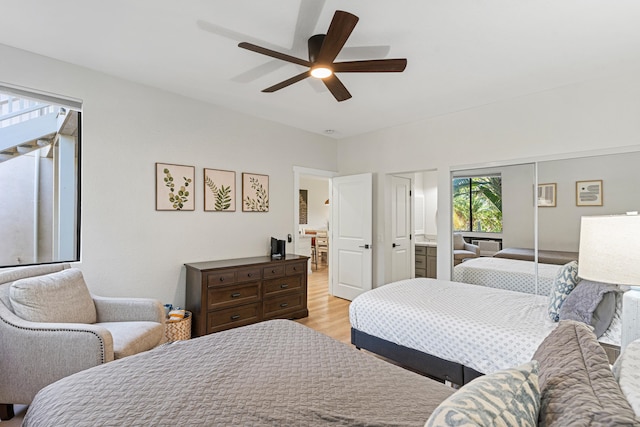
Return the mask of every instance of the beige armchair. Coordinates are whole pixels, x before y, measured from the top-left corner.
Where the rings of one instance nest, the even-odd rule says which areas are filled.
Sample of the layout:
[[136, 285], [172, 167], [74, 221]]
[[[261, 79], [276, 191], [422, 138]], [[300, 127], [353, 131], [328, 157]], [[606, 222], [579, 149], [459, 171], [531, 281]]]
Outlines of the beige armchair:
[[40, 389], [62, 378], [82, 370], [123, 357], [151, 349], [160, 343], [164, 335], [164, 308], [158, 300], [137, 298], [107, 298], [94, 296], [89, 293], [80, 271], [65, 264], [36, 266], [0, 271], [0, 420], [13, 417], [13, 404], [29, 404]]
[[454, 266], [460, 264], [464, 259], [471, 258], [477, 258], [480, 254], [480, 250], [479, 246], [468, 243], [463, 238], [462, 234], [454, 233], [453, 236], [453, 244]]

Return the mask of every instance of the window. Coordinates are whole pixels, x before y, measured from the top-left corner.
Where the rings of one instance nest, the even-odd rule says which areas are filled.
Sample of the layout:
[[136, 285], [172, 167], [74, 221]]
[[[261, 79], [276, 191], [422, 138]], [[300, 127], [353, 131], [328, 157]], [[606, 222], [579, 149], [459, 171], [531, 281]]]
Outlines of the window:
[[453, 221], [454, 231], [502, 233], [502, 182], [501, 175], [490, 175], [488, 176], [466, 177], [454, 177], [453, 182]]
[[36, 94], [25, 90], [0, 85], [0, 193], [3, 201], [0, 208], [0, 267], [59, 262], [78, 261], [80, 250], [80, 182], [80, 178], [81, 103], [44, 94]]

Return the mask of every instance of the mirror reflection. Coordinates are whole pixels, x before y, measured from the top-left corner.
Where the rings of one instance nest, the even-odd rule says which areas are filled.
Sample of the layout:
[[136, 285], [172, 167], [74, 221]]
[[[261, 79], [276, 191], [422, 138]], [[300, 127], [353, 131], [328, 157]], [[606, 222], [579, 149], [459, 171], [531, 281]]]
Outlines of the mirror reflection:
[[453, 247], [453, 280], [455, 281], [538, 294], [535, 264], [531, 261], [506, 258], [513, 248], [520, 248], [532, 251], [534, 247], [534, 223], [533, 190], [535, 186], [535, 165], [531, 163], [492, 168], [457, 171], [452, 175]]
[[[640, 161], [640, 151], [621, 154], [603, 155], [550, 161], [481, 170], [458, 171], [452, 176], [453, 196], [452, 200], [454, 233], [453, 280], [457, 281], [544, 295], [548, 295], [559, 267], [573, 260], [578, 260], [580, 222], [581, 216], [619, 214], [640, 209], [640, 179], [634, 172]], [[473, 182], [465, 188], [474, 198], [474, 192], [484, 194], [482, 179], [500, 174], [502, 181], [502, 231], [490, 227], [491, 221], [480, 219], [491, 212], [491, 193], [483, 200], [456, 200], [456, 186], [464, 187], [474, 176], [481, 181], [474, 187]], [[538, 227], [538, 263], [535, 262], [535, 213], [537, 209]], [[473, 223], [460, 213], [459, 205], [466, 205], [471, 218], [475, 218]], [[456, 257], [456, 250], [462, 249], [476, 253]], [[493, 221], [497, 222], [499, 215], [493, 208]], [[536, 166], [538, 175], [537, 184], [534, 177]]]

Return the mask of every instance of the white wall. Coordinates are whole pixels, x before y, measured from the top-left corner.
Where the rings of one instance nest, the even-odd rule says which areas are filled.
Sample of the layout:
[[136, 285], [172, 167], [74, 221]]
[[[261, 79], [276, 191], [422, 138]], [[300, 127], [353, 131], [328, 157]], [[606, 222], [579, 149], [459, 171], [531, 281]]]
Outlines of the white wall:
[[[385, 200], [383, 178], [386, 173], [417, 170], [438, 169], [438, 230], [450, 230], [450, 171], [452, 167], [460, 168], [465, 165], [492, 164], [498, 162], [521, 161], [568, 153], [628, 146], [638, 149], [640, 140], [640, 85], [637, 71], [613, 76], [609, 78], [575, 84], [404, 125], [341, 141], [338, 147], [339, 173], [345, 174], [369, 171], [374, 172], [374, 211], [384, 212]], [[438, 273], [441, 278], [449, 278], [451, 238], [448, 233], [438, 232]], [[390, 264], [383, 252], [374, 247], [374, 283], [379, 286], [388, 280], [389, 273], [385, 267]], [[374, 215], [374, 234], [380, 238], [386, 220], [384, 215]], [[633, 177], [638, 174], [629, 170], [628, 176]]]
[[[267, 254], [269, 237], [293, 234], [293, 165], [326, 170], [336, 170], [336, 142], [331, 139], [250, 117], [227, 110], [26, 52], [0, 45], [0, 82], [77, 98], [83, 100], [82, 215], [81, 268], [92, 292], [100, 295], [154, 297], [166, 302], [184, 304], [184, 263], [189, 262], [263, 255]], [[270, 175], [270, 213], [243, 213], [238, 202], [236, 213], [204, 212], [202, 175], [204, 167], [237, 171], [236, 186], [241, 195], [241, 172], [250, 172]], [[195, 166], [195, 212], [155, 211], [155, 161]]]
[[[629, 211], [640, 211], [640, 178], [637, 173], [640, 163], [640, 153], [621, 154], [542, 162], [538, 164], [539, 183], [557, 183], [557, 196], [556, 207], [539, 208], [539, 248], [544, 249], [552, 249], [578, 252], [579, 244], [580, 217], [584, 215], [598, 215], [619, 214]], [[576, 206], [576, 181], [589, 181], [592, 180], [603, 180], [603, 206]]]

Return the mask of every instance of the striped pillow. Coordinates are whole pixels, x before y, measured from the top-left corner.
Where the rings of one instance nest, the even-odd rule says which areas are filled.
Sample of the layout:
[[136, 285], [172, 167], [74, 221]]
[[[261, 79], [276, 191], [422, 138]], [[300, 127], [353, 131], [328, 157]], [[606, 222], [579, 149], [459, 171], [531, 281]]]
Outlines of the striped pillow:
[[440, 404], [432, 414], [426, 423], [425, 427], [444, 426], [536, 426], [540, 404], [540, 393], [538, 383], [538, 364], [535, 360], [521, 366], [496, 372], [473, 380]]

